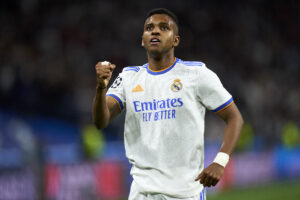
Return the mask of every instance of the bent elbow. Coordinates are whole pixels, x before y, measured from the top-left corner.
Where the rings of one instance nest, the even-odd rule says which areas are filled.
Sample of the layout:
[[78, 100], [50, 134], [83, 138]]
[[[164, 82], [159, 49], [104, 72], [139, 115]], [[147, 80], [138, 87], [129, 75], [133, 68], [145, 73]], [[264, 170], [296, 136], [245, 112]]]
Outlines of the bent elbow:
[[98, 130], [102, 129], [101, 125], [97, 123], [94, 123], [94, 124]]
[[104, 129], [102, 128], [106, 128], [106, 126], [102, 125], [97, 123], [96, 125], [95, 123], [96, 128], [99, 130]]
[[239, 119], [241, 127], [244, 125], [244, 120], [241, 114], [240, 117], [240, 121]]
[[96, 121], [94, 121], [94, 125], [95, 125], [98, 130], [99, 128], [99, 130], [107, 127], [107, 123]]

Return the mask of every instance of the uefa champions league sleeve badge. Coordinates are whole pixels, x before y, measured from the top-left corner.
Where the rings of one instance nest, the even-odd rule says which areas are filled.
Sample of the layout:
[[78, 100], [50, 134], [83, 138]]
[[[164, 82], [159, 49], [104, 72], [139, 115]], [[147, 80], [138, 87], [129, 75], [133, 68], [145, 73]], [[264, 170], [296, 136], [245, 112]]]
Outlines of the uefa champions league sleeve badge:
[[118, 76], [115, 80], [111, 86], [111, 88], [116, 88], [120, 85], [122, 81], [122, 77]]
[[177, 78], [177, 79], [174, 80], [171, 86], [171, 90], [174, 92], [177, 92], [181, 90], [182, 89], [182, 85], [181, 80]]

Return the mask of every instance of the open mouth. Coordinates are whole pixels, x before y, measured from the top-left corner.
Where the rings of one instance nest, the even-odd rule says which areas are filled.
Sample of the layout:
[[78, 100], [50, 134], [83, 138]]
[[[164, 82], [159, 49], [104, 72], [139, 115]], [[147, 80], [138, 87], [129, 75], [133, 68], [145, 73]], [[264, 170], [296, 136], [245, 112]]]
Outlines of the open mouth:
[[161, 41], [157, 38], [153, 38], [150, 40], [150, 44], [155, 45], [155, 44], [159, 44], [160, 42]]

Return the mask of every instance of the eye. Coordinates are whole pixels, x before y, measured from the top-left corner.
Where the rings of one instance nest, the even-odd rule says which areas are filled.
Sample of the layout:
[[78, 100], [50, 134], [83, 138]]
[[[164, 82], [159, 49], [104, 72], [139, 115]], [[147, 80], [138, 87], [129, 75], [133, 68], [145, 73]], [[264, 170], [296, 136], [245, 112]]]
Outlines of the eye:
[[166, 31], [170, 29], [169, 28], [168, 26], [162, 26], [161, 29], [162, 31]]
[[146, 26], [145, 29], [147, 31], [151, 31], [153, 28], [153, 26]]

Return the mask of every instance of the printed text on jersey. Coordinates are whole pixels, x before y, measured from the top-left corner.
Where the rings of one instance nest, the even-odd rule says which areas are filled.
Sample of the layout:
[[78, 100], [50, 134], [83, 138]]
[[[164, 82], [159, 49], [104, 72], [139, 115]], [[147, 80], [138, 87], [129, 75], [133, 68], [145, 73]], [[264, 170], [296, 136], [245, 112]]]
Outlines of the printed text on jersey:
[[137, 101], [133, 101], [133, 103], [134, 109], [136, 113], [142, 112], [142, 116], [143, 122], [147, 122], [154, 121], [172, 119], [176, 118], [176, 108], [182, 107], [183, 103], [182, 98], [175, 98], [171, 99], [170, 98], [163, 100], [165, 99], [159, 100], [154, 99], [151, 101], [145, 102]]

